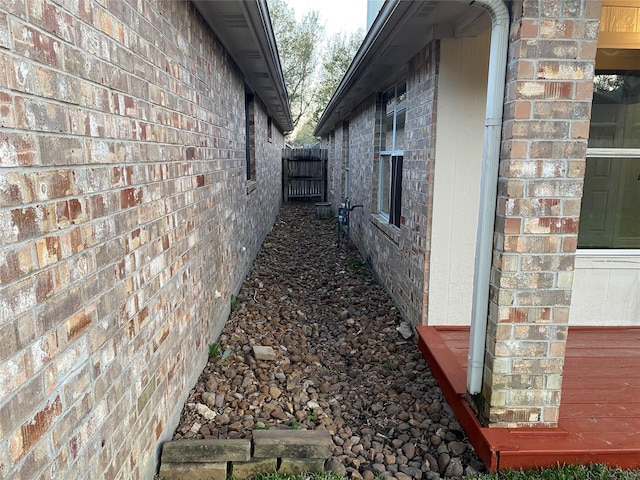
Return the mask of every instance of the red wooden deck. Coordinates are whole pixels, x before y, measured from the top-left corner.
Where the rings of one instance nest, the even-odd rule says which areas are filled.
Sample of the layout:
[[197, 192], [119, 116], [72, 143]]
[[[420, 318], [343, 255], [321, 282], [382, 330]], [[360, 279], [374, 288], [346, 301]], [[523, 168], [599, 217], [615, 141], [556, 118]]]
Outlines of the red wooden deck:
[[559, 414], [559, 427], [554, 429], [515, 429], [482, 427], [465, 400], [469, 327], [417, 327], [420, 349], [440, 387], [479, 456], [491, 471], [509, 468], [534, 468], [567, 463], [599, 463], [626, 468], [640, 468], [640, 328], [594, 327], [571, 327], [569, 331], [563, 378], [562, 402]]

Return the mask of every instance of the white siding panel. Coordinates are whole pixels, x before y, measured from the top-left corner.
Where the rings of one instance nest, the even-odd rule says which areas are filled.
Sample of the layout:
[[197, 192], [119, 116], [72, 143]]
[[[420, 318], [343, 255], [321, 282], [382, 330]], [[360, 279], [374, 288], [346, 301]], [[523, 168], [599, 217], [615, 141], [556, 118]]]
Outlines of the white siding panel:
[[475, 250], [485, 113], [490, 31], [477, 38], [441, 39], [441, 58], [438, 90], [432, 243], [430, 270], [428, 325], [470, 325]]
[[589, 252], [583, 253], [579, 251], [576, 255], [575, 267], [570, 315], [570, 325], [609, 326], [640, 326], [640, 252], [636, 255], [631, 253], [623, 254], [608, 253], [596, 254]]

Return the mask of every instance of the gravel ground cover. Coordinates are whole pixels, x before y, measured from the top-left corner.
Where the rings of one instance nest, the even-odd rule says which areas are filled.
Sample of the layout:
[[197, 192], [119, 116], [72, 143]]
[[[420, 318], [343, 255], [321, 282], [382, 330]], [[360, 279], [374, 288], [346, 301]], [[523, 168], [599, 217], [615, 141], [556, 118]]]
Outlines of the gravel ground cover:
[[[452, 413], [418, 349], [410, 326], [405, 323], [387, 294], [371, 273], [354, 247], [348, 255], [336, 248], [336, 226], [332, 221], [316, 217], [313, 203], [289, 203], [284, 205], [237, 297], [233, 299], [231, 315], [217, 343], [210, 346], [210, 359], [185, 403], [174, 439], [231, 438], [250, 438], [254, 429], [283, 428], [325, 429], [331, 433], [335, 448], [326, 468], [353, 478], [396, 478], [400, 480], [450, 478], [476, 474], [483, 469], [463, 430]], [[275, 359], [257, 361], [253, 346], [272, 347]]]

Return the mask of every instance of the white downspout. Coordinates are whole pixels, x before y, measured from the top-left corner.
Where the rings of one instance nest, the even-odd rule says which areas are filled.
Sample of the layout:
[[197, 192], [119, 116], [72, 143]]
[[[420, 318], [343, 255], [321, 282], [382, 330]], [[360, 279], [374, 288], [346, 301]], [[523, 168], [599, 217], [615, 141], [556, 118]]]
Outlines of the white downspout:
[[498, 173], [507, 60], [509, 28], [510, 23], [509, 14], [503, 0], [476, 0], [472, 4], [482, 7], [490, 13], [492, 20], [492, 28], [489, 63], [486, 111], [486, 121], [484, 135], [478, 229], [477, 233], [473, 290], [472, 313], [468, 358], [467, 391], [473, 395], [480, 393], [482, 389], [488, 310], [489, 289], [493, 250], [493, 238], [496, 208]]

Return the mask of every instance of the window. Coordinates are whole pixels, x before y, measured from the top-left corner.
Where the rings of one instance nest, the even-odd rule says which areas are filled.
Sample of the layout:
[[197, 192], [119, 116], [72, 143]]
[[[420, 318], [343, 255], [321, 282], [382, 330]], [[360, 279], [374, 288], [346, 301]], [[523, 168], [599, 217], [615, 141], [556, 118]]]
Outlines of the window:
[[600, 74], [595, 75], [592, 112], [578, 240], [578, 248], [619, 249], [640, 249], [640, 72], [620, 74]]
[[404, 151], [406, 106], [406, 83], [400, 83], [382, 96], [382, 107], [380, 123], [380, 143], [378, 169], [378, 213], [388, 219], [389, 223], [399, 227], [401, 219], [402, 169]]
[[267, 117], [267, 134], [268, 142], [272, 142], [273, 140], [273, 134], [272, 119], [271, 117]]
[[246, 176], [247, 180], [255, 180], [256, 176], [255, 163], [255, 135], [254, 112], [254, 96], [245, 88], [245, 126], [246, 142], [245, 146], [246, 152]]

